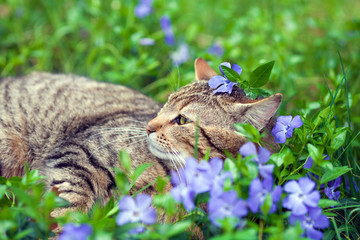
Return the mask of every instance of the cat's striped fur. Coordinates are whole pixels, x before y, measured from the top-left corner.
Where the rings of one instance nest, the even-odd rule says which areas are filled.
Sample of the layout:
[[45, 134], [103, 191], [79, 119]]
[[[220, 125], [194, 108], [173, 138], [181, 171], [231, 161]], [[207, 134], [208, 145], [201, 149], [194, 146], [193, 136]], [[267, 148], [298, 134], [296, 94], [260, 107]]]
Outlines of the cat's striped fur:
[[[150, 161], [153, 165], [137, 181], [135, 185], [138, 190], [160, 176], [168, 175], [171, 169], [176, 169], [184, 164], [184, 157], [194, 155], [195, 129], [199, 127], [198, 143], [199, 157], [203, 157], [208, 148], [212, 151], [210, 156], [224, 157], [223, 149], [227, 149], [235, 155], [246, 139], [242, 136], [234, 133], [233, 124], [237, 122], [249, 122], [261, 131], [268, 131], [272, 124], [272, 118], [281, 102], [281, 95], [277, 94], [261, 100], [252, 100], [247, 98], [241, 89], [235, 87], [232, 94], [214, 94], [206, 82], [216, 74], [203, 59], [197, 59], [195, 66], [196, 75], [199, 80], [184, 87], [170, 96], [168, 102], [163, 106], [140, 93], [125, 87], [96, 82], [85, 78], [72, 75], [58, 75], [43, 73], [36, 73], [23, 77], [1, 79], [0, 85], [0, 172], [2, 176], [10, 177], [15, 175], [23, 176], [26, 162], [31, 169], [38, 169], [45, 179], [48, 189], [55, 187], [60, 196], [70, 201], [74, 207], [89, 209], [96, 200], [106, 201], [112, 194], [112, 190], [115, 184], [113, 168], [119, 167], [118, 150], [126, 149], [132, 160], [132, 169], [143, 163]], [[270, 136], [267, 142], [275, 144]], [[154, 189], [150, 187], [146, 191], [153, 193]]]

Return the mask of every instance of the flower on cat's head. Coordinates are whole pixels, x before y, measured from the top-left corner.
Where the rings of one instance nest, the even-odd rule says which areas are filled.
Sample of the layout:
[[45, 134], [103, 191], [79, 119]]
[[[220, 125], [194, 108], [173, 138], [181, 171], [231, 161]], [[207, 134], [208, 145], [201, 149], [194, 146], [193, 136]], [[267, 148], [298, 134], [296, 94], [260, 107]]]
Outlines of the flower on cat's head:
[[224, 62], [220, 64], [219, 68], [223, 76], [220, 76], [220, 75], [212, 77], [209, 81], [209, 86], [214, 89], [216, 88], [217, 89], [212, 92], [216, 93], [221, 92], [226, 92], [229, 94], [231, 94], [232, 90], [235, 85], [238, 85], [238, 83], [233, 82], [228, 79], [224, 73], [221, 67], [221, 66], [225, 66], [232, 69], [233, 70], [240, 75], [242, 71], [242, 68], [236, 64], [232, 64], [232, 67], [231, 64], [228, 62]]
[[293, 134], [293, 130], [302, 126], [304, 124], [303, 123], [300, 116], [298, 115], [293, 118], [292, 116], [282, 116], [278, 117], [277, 121], [273, 129], [272, 130], [272, 134], [275, 138], [275, 142], [280, 143], [285, 143], [287, 138], [291, 138]]
[[153, 0], [140, 0], [137, 6], [135, 7], [134, 11], [135, 15], [139, 18], [143, 18], [143, 17], [147, 16], [152, 13], [153, 10], [152, 5]]
[[[133, 223], [140, 222], [149, 225], [156, 223], [157, 218], [155, 209], [151, 205], [152, 200], [150, 196], [146, 194], [138, 194], [135, 199], [129, 196], [125, 196], [118, 202], [118, 206], [120, 210], [115, 222], [119, 225], [123, 225], [127, 223]], [[144, 231], [144, 227], [139, 227], [131, 230], [129, 233], [132, 234], [139, 233]]]
[[92, 233], [92, 227], [86, 224], [83, 224], [79, 226], [77, 226], [71, 223], [68, 223], [63, 226], [63, 229], [58, 239], [61, 240], [86, 240]]
[[170, 18], [167, 16], [162, 16], [160, 19], [160, 24], [162, 29], [165, 34], [165, 43], [170, 46], [173, 46], [175, 43], [175, 38], [174, 36]]

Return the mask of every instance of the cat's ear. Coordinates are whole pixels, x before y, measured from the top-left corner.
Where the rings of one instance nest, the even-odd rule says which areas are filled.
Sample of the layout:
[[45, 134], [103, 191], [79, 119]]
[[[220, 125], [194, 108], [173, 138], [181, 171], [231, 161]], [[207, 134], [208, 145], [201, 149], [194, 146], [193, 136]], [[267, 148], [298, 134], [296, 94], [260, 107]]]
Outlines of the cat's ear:
[[250, 123], [256, 128], [259, 130], [263, 129], [269, 122], [278, 109], [280, 105], [282, 99], [282, 95], [281, 93], [277, 93], [270, 96], [266, 98], [255, 101], [251, 103], [246, 103], [239, 106], [242, 109], [239, 109], [241, 113], [242, 117], [240, 118], [248, 120], [246, 122]]
[[204, 59], [200, 58], [197, 58], [195, 61], [194, 68], [195, 66], [195, 71], [196, 79], [199, 80], [209, 80], [214, 76], [218, 75], [207, 63]]

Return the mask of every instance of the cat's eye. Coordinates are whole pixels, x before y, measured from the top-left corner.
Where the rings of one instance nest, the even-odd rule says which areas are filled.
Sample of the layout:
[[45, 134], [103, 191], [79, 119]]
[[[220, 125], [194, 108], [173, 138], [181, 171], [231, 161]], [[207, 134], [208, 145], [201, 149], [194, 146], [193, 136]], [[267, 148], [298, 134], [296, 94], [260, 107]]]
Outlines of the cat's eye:
[[174, 120], [177, 124], [182, 125], [189, 123], [193, 122], [192, 121], [188, 119], [181, 115], [180, 115], [175, 119]]

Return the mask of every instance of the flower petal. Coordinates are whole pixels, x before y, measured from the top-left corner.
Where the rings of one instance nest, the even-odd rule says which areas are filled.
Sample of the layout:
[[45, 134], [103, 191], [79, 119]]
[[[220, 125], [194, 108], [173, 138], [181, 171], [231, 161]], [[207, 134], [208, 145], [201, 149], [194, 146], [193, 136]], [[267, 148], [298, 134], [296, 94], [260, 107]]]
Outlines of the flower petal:
[[157, 219], [157, 217], [156, 212], [154, 208], [149, 208], [143, 212], [141, 216], [141, 221], [146, 224], [149, 225], [156, 223]]
[[137, 206], [140, 211], [142, 211], [150, 207], [151, 205], [152, 200], [151, 196], [150, 196], [146, 194], [138, 194], [135, 199], [136, 203]]
[[117, 225], [124, 225], [124, 224], [132, 222], [134, 220], [133, 217], [133, 211], [122, 211], [117, 215], [116, 220]]
[[298, 184], [302, 190], [304, 194], [309, 193], [315, 188], [316, 184], [315, 182], [310, 179], [306, 177], [302, 177], [304, 178], [300, 178], [298, 181], [299, 184]]
[[292, 180], [288, 182], [284, 185], [284, 190], [289, 193], [303, 193], [303, 192], [299, 185], [295, 180]]
[[290, 124], [290, 126], [294, 128], [298, 128], [302, 126], [303, 124], [303, 123], [300, 116], [298, 115], [296, 116], [292, 119], [292, 120]]
[[228, 94], [231, 94], [232, 91], [234, 86], [238, 84], [230, 81], [228, 84], [224, 84], [226, 85]]
[[246, 143], [240, 147], [239, 152], [242, 156], [246, 157], [252, 155], [257, 155], [257, 152], [255, 144], [252, 142], [248, 142]]
[[263, 164], [267, 162], [268, 162], [269, 159], [271, 155], [271, 153], [268, 149], [261, 147], [260, 146], [258, 157], [260, 163]]
[[226, 84], [221, 85], [220, 87], [213, 91], [213, 93], [217, 93], [222, 92], [223, 93], [228, 92], [228, 89]]
[[323, 233], [320, 231], [316, 230], [312, 228], [306, 228], [306, 237], [307, 237], [311, 239], [318, 240], [322, 239]]
[[304, 195], [304, 200], [303, 200], [306, 205], [312, 207], [317, 207], [320, 199], [320, 195], [319, 191], [316, 190], [310, 193], [311, 194]]
[[313, 163], [313, 160], [310, 155], [303, 167], [304, 168], [310, 169], [311, 168]]
[[122, 210], [133, 210], [137, 209], [137, 207], [135, 203], [135, 201], [132, 197], [128, 196], [123, 196], [118, 203], [119, 209]]
[[239, 74], [240, 75], [241, 75], [242, 69], [240, 66], [234, 63], [232, 65], [232, 70], [233, 70]]

